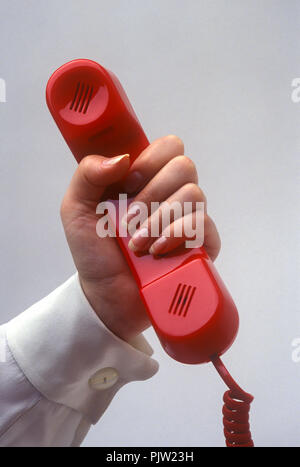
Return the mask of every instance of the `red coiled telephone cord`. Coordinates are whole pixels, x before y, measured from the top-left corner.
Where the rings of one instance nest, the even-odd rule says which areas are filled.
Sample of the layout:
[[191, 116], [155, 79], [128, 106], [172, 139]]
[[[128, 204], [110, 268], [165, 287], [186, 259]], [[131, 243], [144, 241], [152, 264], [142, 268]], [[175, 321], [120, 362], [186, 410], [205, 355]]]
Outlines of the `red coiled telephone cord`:
[[223, 415], [224, 433], [227, 447], [255, 447], [251, 436], [249, 418], [250, 405], [254, 398], [251, 394], [247, 393], [241, 389], [231, 376], [219, 357], [212, 358], [212, 362], [222, 379], [229, 388], [229, 390], [224, 393], [223, 399], [224, 403], [223, 410]]

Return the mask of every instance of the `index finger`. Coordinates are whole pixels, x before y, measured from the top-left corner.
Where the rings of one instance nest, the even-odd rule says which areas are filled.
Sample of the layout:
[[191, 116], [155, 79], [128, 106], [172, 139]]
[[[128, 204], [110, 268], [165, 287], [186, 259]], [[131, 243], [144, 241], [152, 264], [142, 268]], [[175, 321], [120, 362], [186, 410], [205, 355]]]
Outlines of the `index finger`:
[[184, 145], [180, 138], [174, 135], [169, 135], [158, 139], [148, 146], [133, 163], [128, 174], [123, 182], [123, 188], [128, 193], [135, 193], [145, 186], [146, 183], [156, 175], [165, 164], [175, 157], [184, 153]]

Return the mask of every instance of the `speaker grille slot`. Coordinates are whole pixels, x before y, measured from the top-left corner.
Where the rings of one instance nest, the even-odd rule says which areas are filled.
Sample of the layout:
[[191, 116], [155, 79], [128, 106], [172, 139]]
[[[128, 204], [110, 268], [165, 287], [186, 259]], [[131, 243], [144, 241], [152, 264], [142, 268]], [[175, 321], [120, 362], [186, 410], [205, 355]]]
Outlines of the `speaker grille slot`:
[[195, 292], [196, 288], [190, 285], [179, 283], [177, 287], [173, 298], [168, 311], [171, 314], [179, 316], [186, 317], [188, 310]]
[[87, 112], [91, 99], [93, 92], [93, 86], [91, 86], [87, 84], [78, 82], [76, 86], [76, 87], [73, 99], [70, 105], [70, 110], [75, 110], [73, 111], [81, 113], [85, 114]]

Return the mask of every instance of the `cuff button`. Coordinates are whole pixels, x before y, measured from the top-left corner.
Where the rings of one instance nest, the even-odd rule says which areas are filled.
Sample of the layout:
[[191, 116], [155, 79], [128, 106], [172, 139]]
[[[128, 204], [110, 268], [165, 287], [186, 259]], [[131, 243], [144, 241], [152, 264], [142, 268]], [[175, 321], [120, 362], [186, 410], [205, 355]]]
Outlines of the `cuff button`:
[[113, 386], [118, 380], [119, 376], [117, 370], [113, 368], [109, 367], [100, 370], [95, 373], [90, 377], [89, 381], [89, 385], [91, 389], [98, 390], [104, 390], [109, 388]]

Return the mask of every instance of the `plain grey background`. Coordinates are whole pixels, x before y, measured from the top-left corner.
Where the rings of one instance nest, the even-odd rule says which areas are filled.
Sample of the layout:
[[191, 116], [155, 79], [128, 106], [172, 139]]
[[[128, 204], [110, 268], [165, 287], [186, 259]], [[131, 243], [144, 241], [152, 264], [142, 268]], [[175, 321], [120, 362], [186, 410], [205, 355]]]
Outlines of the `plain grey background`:
[[[223, 245], [216, 265], [239, 307], [241, 323], [238, 338], [224, 357], [224, 361], [242, 386], [256, 396], [251, 413], [252, 433], [257, 446], [300, 446], [300, 364], [292, 360], [292, 340], [300, 335], [299, 302], [299, 141], [300, 105], [291, 101], [291, 81], [300, 75], [300, 2], [292, 0], [88, 0], [0, 0], [0, 77], [6, 80], [8, 102], [0, 104], [0, 163], [1, 257], [0, 270], [1, 322], [5, 322], [47, 294], [71, 275], [75, 271], [59, 219], [60, 202], [76, 165], [52, 120], [45, 105], [44, 92], [48, 77], [58, 66], [74, 58], [91, 58], [109, 68], [119, 77], [150, 139], [174, 132], [184, 140], [187, 153], [198, 165], [200, 184], [208, 198], [208, 207], [219, 228]], [[160, 372], [149, 381], [132, 383], [121, 390], [97, 426], [93, 427], [84, 442], [84, 446], [220, 446], [224, 445], [221, 418], [222, 397], [225, 387], [211, 365], [191, 366], [178, 364], [164, 354], [152, 329], [146, 333], [160, 363]]]

